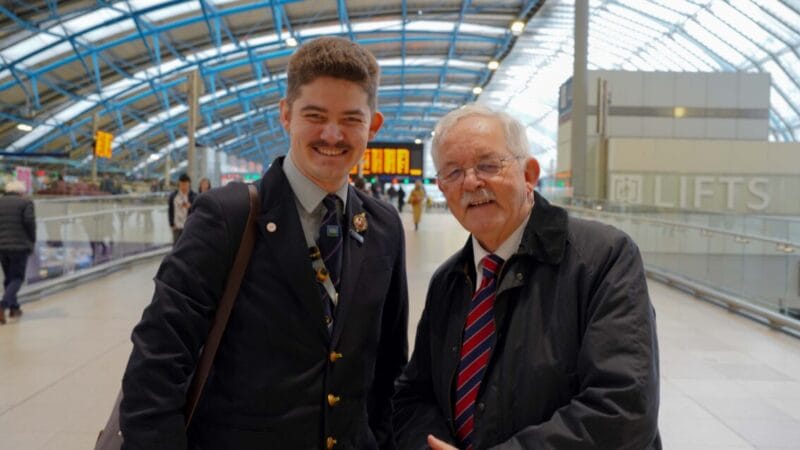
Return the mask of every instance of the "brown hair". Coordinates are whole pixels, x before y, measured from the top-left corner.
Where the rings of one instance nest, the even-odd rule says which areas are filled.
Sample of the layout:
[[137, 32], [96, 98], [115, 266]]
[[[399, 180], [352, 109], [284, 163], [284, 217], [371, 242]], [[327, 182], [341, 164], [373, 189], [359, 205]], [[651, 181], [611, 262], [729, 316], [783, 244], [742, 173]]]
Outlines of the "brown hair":
[[375, 58], [369, 51], [360, 45], [344, 38], [336, 37], [321, 37], [305, 43], [292, 55], [288, 64], [287, 73], [288, 87], [286, 97], [289, 107], [299, 95], [301, 87], [312, 82], [319, 77], [326, 76], [351, 81], [362, 87], [368, 96], [368, 103], [372, 112], [377, 111], [377, 92], [379, 81], [379, 67]]

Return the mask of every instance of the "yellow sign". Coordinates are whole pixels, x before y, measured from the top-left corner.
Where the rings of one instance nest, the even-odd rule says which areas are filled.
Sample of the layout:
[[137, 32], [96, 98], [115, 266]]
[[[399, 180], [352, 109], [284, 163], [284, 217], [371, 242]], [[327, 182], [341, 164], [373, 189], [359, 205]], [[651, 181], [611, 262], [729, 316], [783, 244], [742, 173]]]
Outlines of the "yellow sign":
[[[363, 167], [363, 175], [421, 175], [421, 169], [411, 168], [411, 152], [409, 148], [400, 148], [367, 148], [362, 159]], [[356, 175], [358, 169], [356, 165], [349, 173]]]
[[113, 138], [113, 134], [106, 132], [97, 130], [95, 137], [95, 156], [101, 158], [112, 158], [112, 150], [111, 145]]

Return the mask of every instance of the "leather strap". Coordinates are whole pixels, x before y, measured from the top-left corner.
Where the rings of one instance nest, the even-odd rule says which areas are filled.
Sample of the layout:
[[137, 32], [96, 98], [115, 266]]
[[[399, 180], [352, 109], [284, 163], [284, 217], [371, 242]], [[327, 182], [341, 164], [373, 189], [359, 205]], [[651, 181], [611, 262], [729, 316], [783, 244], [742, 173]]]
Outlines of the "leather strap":
[[258, 192], [254, 184], [249, 184], [249, 212], [246, 224], [236, 256], [228, 277], [220, 303], [214, 317], [213, 324], [205, 343], [200, 360], [187, 395], [187, 399], [184, 410], [185, 418], [185, 429], [189, 427], [197, 406], [227, 324], [245, 272], [251, 257], [255, 241], [256, 231], [256, 218], [259, 213], [260, 205]]

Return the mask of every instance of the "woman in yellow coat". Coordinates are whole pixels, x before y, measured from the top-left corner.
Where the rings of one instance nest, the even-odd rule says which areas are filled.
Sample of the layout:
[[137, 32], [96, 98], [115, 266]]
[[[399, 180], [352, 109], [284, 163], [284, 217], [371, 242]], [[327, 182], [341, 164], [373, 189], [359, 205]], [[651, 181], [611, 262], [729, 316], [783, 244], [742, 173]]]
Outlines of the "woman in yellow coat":
[[409, 198], [409, 202], [412, 206], [413, 218], [415, 229], [416, 232], [418, 229], [418, 225], [421, 219], [422, 211], [423, 206], [426, 195], [421, 181], [415, 181], [415, 187], [412, 191]]

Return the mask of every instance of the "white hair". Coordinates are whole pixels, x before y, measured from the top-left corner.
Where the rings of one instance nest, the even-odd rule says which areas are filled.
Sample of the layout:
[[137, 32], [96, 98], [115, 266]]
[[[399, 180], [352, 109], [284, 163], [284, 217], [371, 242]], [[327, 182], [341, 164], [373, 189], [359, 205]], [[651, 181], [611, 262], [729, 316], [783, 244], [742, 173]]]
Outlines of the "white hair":
[[513, 155], [520, 157], [529, 157], [529, 145], [525, 126], [516, 119], [507, 113], [500, 111], [496, 111], [486, 106], [475, 103], [470, 103], [452, 111], [445, 115], [437, 124], [434, 131], [434, 135], [431, 146], [431, 155], [435, 165], [438, 170], [438, 153], [440, 145], [445, 138], [452, 127], [461, 119], [474, 116], [484, 117], [498, 120], [503, 128], [508, 149]]

